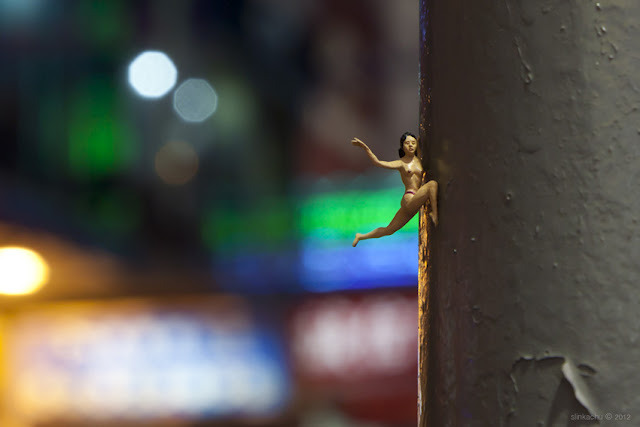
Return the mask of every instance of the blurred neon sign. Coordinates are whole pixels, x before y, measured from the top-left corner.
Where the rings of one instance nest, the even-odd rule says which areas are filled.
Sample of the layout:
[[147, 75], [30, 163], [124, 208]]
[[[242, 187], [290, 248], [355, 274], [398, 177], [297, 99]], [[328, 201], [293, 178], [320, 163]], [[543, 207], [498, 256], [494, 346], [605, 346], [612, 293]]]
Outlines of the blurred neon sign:
[[14, 408], [18, 418], [33, 422], [61, 419], [151, 419], [171, 417], [198, 418], [270, 414], [281, 409], [288, 399], [289, 388], [281, 342], [274, 332], [254, 324], [244, 306], [235, 303], [225, 306], [198, 303], [178, 307], [137, 304], [120, 304], [68, 305], [21, 314], [7, 324], [6, 351], [9, 408]]
[[[405, 286], [416, 286], [418, 270], [418, 216], [414, 217], [407, 225], [393, 235], [380, 239], [367, 240], [354, 249], [351, 243], [356, 232], [365, 232], [389, 223], [399, 208], [400, 198], [404, 191], [402, 187], [390, 187], [386, 180], [373, 176], [367, 177], [324, 179], [323, 191], [315, 191], [312, 184], [304, 186], [312, 189], [296, 202], [295, 218], [288, 210], [286, 200], [274, 201], [257, 206], [248, 213], [221, 207], [211, 211], [203, 225], [203, 239], [214, 252], [213, 268], [223, 285], [234, 291], [267, 292], [289, 290], [293, 286], [314, 292], [327, 292], [339, 290]], [[364, 182], [377, 189], [358, 189]]]
[[315, 292], [326, 292], [347, 289], [358, 289], [399, 286], [409, 286], [417, 284], [418, 264], [418, 239], [417, 232], [413, 235], [403, 234], [386, 237], [382, 240], [372, 240], [364, 242], [355, 249], [351, 247], [350, 242], [336, 241], [329, 245], [316, 239], [307, 239], [302, 243], [301, 252], [301, 260], [300, 281], [307, 290]]
[[[365, 232], [391, 220], [400, 206], [399, 203], [404, 189], [395, 187], [378, 190], [360, 191], [351, 190], [314, 194], [303, 202], [300, 207], [299, 228], [302, 235], [306, 237], [319, 238], [324, 240], [347, 239], [352, 238], [356, 231]], [[417, 226], [417, 216], [397, 233], [405, 234]]]
[[329, 381], [342, 383], [357, 382], [366, 379], [396, 375], [414, 371], [416, 367], [418, 338], [417, 332], [418, 304], [416, 296], [393, 293], [350, 297], [337, 295], [310, 300], [294, 312], [291, 325], [292, 333], [291, 340], [294, 360], [298, 371], [303, 377], [313, 381]]
[[380, 239], [374, 239], [363, 242], [355, 249], [351, 247], [351, 242], [356, 232], [366, 232], [380, 226], [388, 224], [398, 210], [400, 197], [403, 192], [402, 188], [388, 187], [380, 190], [343, 190], [313, 194], [302, 203], [299, 210], [299, 230], [301, 237], [299, 279], [305, 289], [316, 292], [326, 292], [336, 290], [416, 285], [417, 281], [418, 265], [418, 216], [414, 217], [407, 225], [393, 235]]

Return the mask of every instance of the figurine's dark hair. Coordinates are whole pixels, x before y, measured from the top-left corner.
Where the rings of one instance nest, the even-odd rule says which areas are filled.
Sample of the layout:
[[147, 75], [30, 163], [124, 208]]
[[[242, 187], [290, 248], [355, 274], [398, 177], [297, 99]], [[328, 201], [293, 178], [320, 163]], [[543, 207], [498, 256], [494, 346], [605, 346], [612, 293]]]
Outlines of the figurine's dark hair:
[[409, 132], [404, 132], [406, 133], [403, 133], [400, 139], [400, 147], [398, 151], [399, 155], [400, 158], [404, 157], [405, 153], [403, 149], [403, 144], [408, 136], [410, 136], [417, 140], [417, 138], [413, 133]]

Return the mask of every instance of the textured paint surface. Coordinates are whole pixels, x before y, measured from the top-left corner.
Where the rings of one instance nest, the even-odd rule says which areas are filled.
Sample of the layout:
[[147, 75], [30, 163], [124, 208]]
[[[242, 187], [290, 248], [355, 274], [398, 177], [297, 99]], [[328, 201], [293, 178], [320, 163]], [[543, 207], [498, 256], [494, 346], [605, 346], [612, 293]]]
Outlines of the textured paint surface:
[[[481, 425], [509, 426], [530, 425], [586, 425], [591, 423], [570, 421], [572, 414], [626, 414], [632, 419], [623, 425], [637, 425], [640, 419], [637, 366], [640, 355], [639, 279], [640, 275], [640, 26], [640, 3], [635, 0], [599, 1], [552, 1], [496, 0], [485, 2], [421, 1], [422, 35], [432, 33], [432, 44], [421, 51], [421, 82], [430, 81], [428, 92], [422, 83], [421, 136], [429, 135], [424, 147], [430, 169], [439, 183], [440, 223], [432, 238], [430, 256], [421, 243], [421, 274], [428, 266], [433, 277], [419, 281], [428, 306], [427, 343], [426, 379], [420, 378], [428, 396], [424, 410], [433, 426]], [[430, 60], [427, 68], [422, 68], [427, 50]], [[622, 423], [603, 419], [601, 425]]]

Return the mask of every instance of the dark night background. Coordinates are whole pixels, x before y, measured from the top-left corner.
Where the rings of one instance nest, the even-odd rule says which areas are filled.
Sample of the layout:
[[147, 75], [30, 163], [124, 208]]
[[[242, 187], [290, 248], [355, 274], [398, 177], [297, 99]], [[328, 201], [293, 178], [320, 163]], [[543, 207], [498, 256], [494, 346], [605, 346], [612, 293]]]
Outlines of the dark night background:
[[[383, 345], [382, 337], [415, 346], [415, 333], [390, 332], [389, 325], [412, 328], [417, 272], [417, 219], [392, 237], [351, 248], [352, 235], [387, 223], [398, 208], [402, 185], [395, 172], [374, 170], [365, 155], [348, 142], [357, 135], [383, 160], [395, 159], [399, 137], [405, 130], [416, 131], [418, 108], [418, 6], [412, 2], [288, 0], [258, 1], [87, 1], [0, 0], [0, 247], [24, 247], [38, 252], [49, 266], [49, 283], [32, 295], [0, 297], [7, 328], [4, 371], [37, 370], [40, 384], [30, 376], [4, 375], [4, 421], [18, 425], [74, 425], [122, 418], [136, 425], [189, 425], [256, 422], [260, 425], [415, 425], [415, 354], [386, 354], [406, 347]], [[236, 349], [238, 357], [277, 359], [283, 398], [265, 412], [248, 405], [237, 411], [231, 403], [207, 403], [206, 392], [196, 392], [173, 412], [163, 410], [159, 400], [124, 405], [105, 398], [91, 410], [77, 410], [62, 397], [90, 395], [89, 372], [107, 372], [96, 360], [110, 355], [106, 336], [126, 334], [126, 328], [113, 326], [113, 335], [73, 335], [78, 322], [114, 317], [133, 325], [147, 313], [175, 344], [189, 334], [229, 323], [239, 312], [253, 321], [247, 336], [256, 338], [257, 353]], [[177, 81], [159, 98], [146, 98], [137, 93], [128, 76], [129, 64], [144, 51], [161, 51], [177, 68]], [[215, 112], [197, 124], [183, 119], [174, 107], [179, 86], [192, 78], [205, 80], [217, 96]], [[301, 367], [296, 358], [296, 320], [327, 325], [321, 343], [312, 344], [329, 359], [313, 359], [316, 367], [332, 359], [333, 373]], [[336, 374], [360, 364], [353, 350], [338, 350], [350, 330], [374, 360], [379, 349], [380, 361], [348, 381]], [[58, 387], [47, 404], [32, 403], [28, 390], [56, 383]], [[115, 396], [147, 382], [126, 370], [129, 385], [108, 385]], [[208, 375], [197, 368], [208, 353], [201, 359], [188, 359], [182, 367], [198, 378]], [[64, 363], [75, 351], [84, 356], [78, 372]], [[364, 390], [387, 382], [394, 397]], [[168, 319], [183, 315], [183, 328], [175, 332]], [[132, 347], [132, 354], [145, 348], [144, 338]], [[187, 403], [199, 399], [205, 402], [192, 411]], [[0, 287], [13, 273], [0, 271]], [[50, 360], [41, 355], [62, 351]], [[378, 411], [361, 410], [374, 404]]]

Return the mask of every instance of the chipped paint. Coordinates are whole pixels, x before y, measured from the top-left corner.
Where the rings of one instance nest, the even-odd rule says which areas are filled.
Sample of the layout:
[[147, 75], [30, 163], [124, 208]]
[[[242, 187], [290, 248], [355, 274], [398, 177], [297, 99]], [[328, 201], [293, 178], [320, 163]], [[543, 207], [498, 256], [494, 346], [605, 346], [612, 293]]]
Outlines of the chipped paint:
[[562, 371], [565, 377], [573, 387], [575, 397], [589, 412], [590, 415], [597, 415], [601, 413], [601, 411], [597, 409], [596, 404], [578, 370], [578, 369], [570, 359], [566, 358], [562, 366]]
[[534, 362], [562, 361], [561, 371], [565, 379], [572, 385], [576, 399], [581, 404], [593, 415], [599, 412], [596, 408], [596, 405], [593, 398], [589, 392], [585, 382], [581, 377], [584, 374], [579, 371], [588, 372], [590, 376], [595, 374], [595, 369], [585, 364], [575, 365], [570, 358], [560, 355], [548, 355], [543, 357], [537, 358], [533, 356], [522, 356], [513, 363], [509, 375], [514, 385], [514, 391], [519, 392], [516, 381], [513, 375], [516, 367], [525, 363]]

